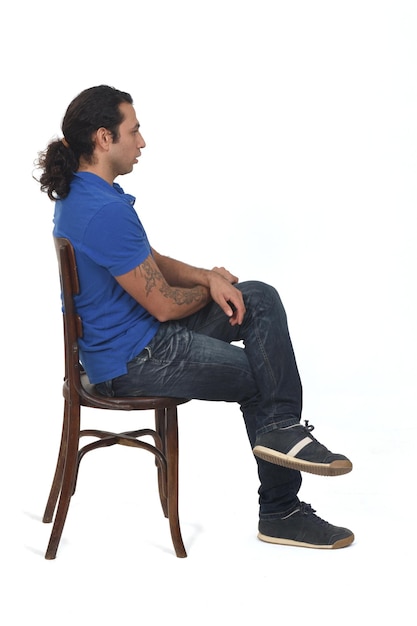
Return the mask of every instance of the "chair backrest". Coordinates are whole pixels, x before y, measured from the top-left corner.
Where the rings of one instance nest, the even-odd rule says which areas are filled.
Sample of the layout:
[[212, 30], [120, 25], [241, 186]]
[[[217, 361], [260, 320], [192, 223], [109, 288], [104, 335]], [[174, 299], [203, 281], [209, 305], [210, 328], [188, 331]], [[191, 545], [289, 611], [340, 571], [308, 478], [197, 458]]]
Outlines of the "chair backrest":
[[58, 261], [63, 311], [64, 335], [65, 363], [65, 379], [70, 388], [80, 389], [80, 370], [78, 340], [82, 335], [82, 325], [81, 318], [76, 314], [74, 300], [74, 296], [78, 294], [80, 290], [75, 254], [73, 247], [68, 239], [54, 237], [55, 247]]
[[83, 335], [83, 328], [82, 321], [75, 309], [74, 297], [80, 292], [80, 287], [75, 254], [73, 247], [69, 240], [65, 238], [54, 238], [55, 245], [58, 261], [62, 298], [64, 330], [65, 365], [65, 377], [63, 390], [64, 396], [74, 402], [90, 407], [115, 410], [138, 410], [175, 407], [188, 401], [188, 399], [168, 398], [163, 396], [153, 397], [106, 397], [97, 392], [94, 385], [90, 384], [87, 376], [82, 369], [79, 359], [79, 350], [78, 341]]

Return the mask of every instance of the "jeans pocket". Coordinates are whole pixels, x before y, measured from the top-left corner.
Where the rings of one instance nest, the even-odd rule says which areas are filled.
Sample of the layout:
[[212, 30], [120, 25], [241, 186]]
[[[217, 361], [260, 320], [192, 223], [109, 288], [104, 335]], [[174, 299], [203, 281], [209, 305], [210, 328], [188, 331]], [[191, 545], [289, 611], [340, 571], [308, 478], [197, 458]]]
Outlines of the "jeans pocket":
[[150, 347], [146, 346], [133, 360], [128, 363], [128, 370], [130, 365], [139, 365], [144, 363], [151, 359], [151, 352]]

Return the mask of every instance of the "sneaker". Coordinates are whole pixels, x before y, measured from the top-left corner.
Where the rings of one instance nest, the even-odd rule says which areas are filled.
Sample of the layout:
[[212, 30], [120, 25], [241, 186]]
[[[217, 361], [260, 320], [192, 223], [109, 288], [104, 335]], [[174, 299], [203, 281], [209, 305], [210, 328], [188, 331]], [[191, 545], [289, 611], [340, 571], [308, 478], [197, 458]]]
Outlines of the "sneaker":
[[336, 549], [349, 546], [354, 540], [354, 534], [349, 530], [345, 528], [335, 526], [325, 521], [316, 515], [314, 509], [308, 504], [301, 502], [296, 509], [281, 519], [269, 520], [260, 520], [258, 538], [263, 541], [276, 544], [321, 549]]
[[345, 474], [352, 470], [352, 463], [344, 455], [334, 454], [316, 440], [310, 433], [315, 428], [306, 421], [305, 426], [298, 424], [288, 427], [271, 431], [259, 436], [256, 440], [253, 452], [256, 456], [268, 462], [292, 469], [327, 476], [333, 476]]

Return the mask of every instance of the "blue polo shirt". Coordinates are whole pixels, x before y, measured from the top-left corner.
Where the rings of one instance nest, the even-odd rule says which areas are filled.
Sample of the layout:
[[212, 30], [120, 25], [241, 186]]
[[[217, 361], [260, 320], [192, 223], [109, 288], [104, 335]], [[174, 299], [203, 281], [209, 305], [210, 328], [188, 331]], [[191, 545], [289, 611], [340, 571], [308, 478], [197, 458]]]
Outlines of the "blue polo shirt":
[[135, 197], [124, 193], [118, 184], [111, 185], [95, 174], [88, 172], [79, 172], [74, 175], [69, 194], [65, 199], [56, 201], [54, 219], [54, 236], [68, 238], [74, 247], [78, 269], [81, 293], [75, 298], [76, 309], [83, 322], [83, 336], [80, 340], [80, 359], [93, 385], [127, 373], [127, 363], [143, 350], [158, 330], [159, 322], [121, 287], [114, 277], [124, 274], [141, 264], [151, 253], [150, 245], [143, 227], [134, 208]]

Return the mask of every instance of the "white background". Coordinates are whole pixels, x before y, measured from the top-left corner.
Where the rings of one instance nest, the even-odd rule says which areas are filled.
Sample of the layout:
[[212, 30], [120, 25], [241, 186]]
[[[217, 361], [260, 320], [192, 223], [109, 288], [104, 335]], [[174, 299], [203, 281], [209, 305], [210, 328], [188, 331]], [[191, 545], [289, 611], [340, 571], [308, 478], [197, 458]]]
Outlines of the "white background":
[[[415, 295], [417, 42], [417, 4], [410, 0], [287, 0], [197, 0], [73, 1], [64, 5], [42, 0], [2, 8], [2, 272], [3, 424], [1, 462], [2, 484], [2, 624], [135, 624], [142, 621], [211, 624], [291, 620], [292, 624], [398, 622], [412, 619], [413, 577], [403, 564], [415, 562], [415, 487], [413, 467], [416, 429], [416, 299]], [[242, 279], [261, 279], [278, 287], [286, 308], [305, 392], [304, 417], [314, 423], [319, 440], [353, 459], [353, 473], [334, 479], [306, 476], [300, 495], [327, 520], [353, 529], [357, 541], [349, 549], [329, 552], [270, 546], [257, 540], [257, 476], [238, 406], [192, 402], [180, 409], [181, 476], [180, 510], [187, 560], [174, 557], [167, 524], [158, 506], [154, 462], [139, 451], [108, 449], [86, 458], [55, 562], [43, 560], [51, 528], [41, 523], [58, 449], [62, 410], [62, 345], [58, 276], [51, 236], [52, 205], [32, 177], [35, 156], [60, 132], [60, 123], [68, 103], [84, 88], [105, 82], [132, 94], [147, 146], [134, 172], [118, 182], [138, 199], [136, 206], [154, 247], [164, 253], [201, 266], [225, 265]], [[105, 418], [123, 425], [134, 418], [115, 415]], [[102, 424], [102, 414], [84, 415]]]

